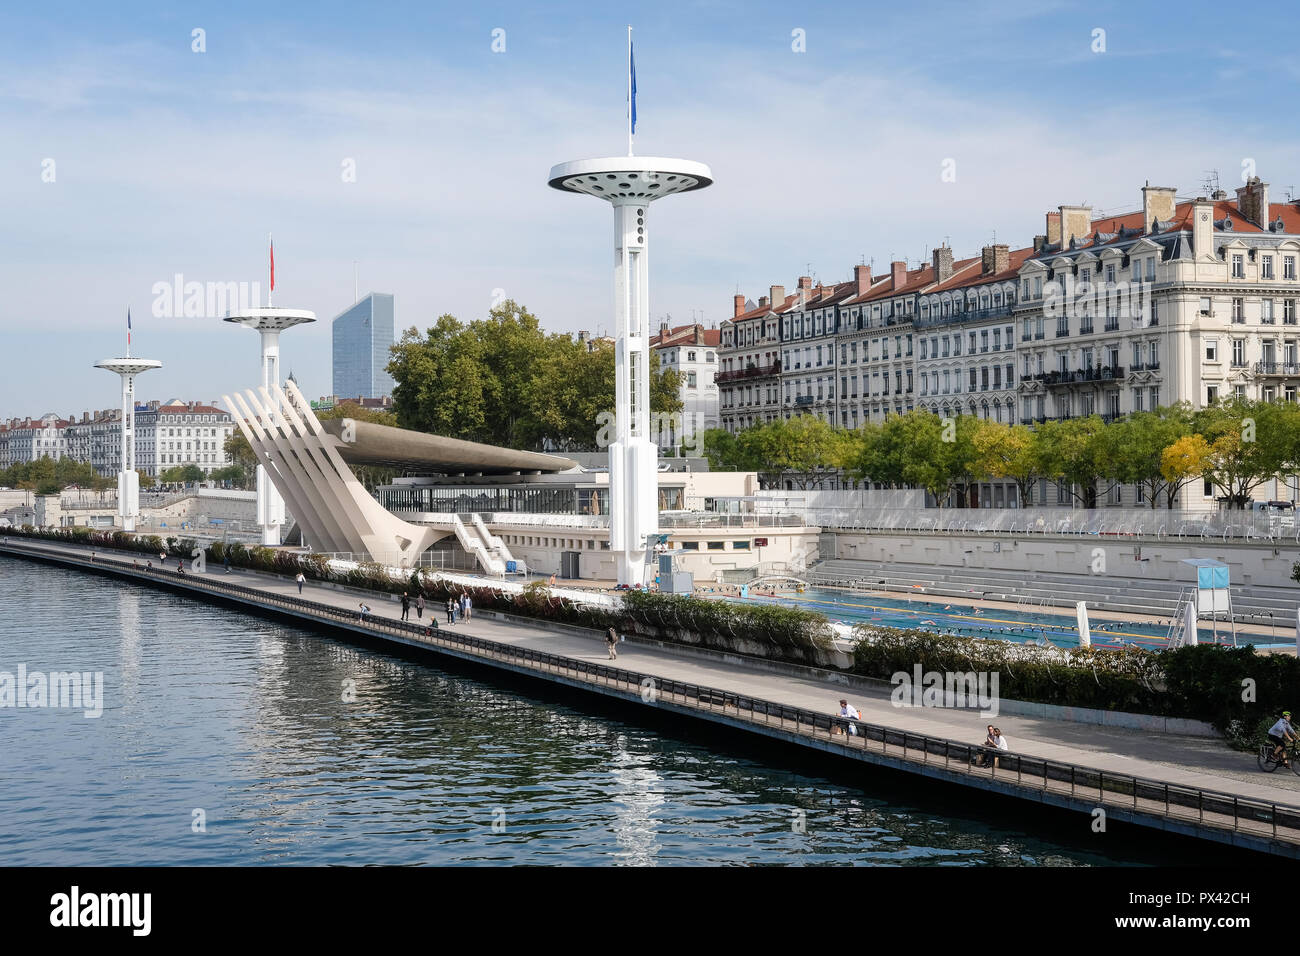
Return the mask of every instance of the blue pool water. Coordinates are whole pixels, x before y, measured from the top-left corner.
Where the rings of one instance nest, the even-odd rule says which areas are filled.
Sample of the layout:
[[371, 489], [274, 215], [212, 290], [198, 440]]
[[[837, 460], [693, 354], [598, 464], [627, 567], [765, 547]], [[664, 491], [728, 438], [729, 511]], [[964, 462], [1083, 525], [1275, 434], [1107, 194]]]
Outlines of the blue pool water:
[[[822, 613], [832, 621], [853, 625], [867, 621], [887, 627], [926, 629], [959, 636], [1006, 640], [1022, 643], [1044, 639], [1058, 646], [1074, 647], [1079, 645], [1079, 634], [1074, 616], [1018, 609], [975, 608], [935, 598], [909, 600], [850, 590], [809, 588], [801, 594], [791, 590], [778, 590], [773, 597], [756, 591], [739, 600], [757, 603], [793, 605]], [[1117, 648], [1132, 646], [1148, 649], [1163, 648], [1166, 642], [1168, 626], [1146, 622], [1097, 620], [1090, 620], [1092, 646]]]

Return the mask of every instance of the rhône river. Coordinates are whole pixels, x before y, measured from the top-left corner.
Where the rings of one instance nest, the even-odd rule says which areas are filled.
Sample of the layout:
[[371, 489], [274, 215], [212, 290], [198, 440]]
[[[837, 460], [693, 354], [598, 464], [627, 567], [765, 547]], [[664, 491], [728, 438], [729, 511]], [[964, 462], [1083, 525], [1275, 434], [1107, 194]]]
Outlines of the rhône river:
[[105, 578], [0, 557], [0, 587], [6, 612], [0, 627], [0, 672], [103, 671], [103, 716], [88, 720], [81, 711], [0, 707], [0, 860], [9, 865], [450, 864], [768, 864], [1061, 865], [1123, 863], [1121, 840], [1064, 846], [1002, 824], [944, 815], [936, 807], [958, 803], [947, 789], [946, 805], [914, 806], [685, 738], [548, 697], [442, 670], [435, 659], [412, 661], [279, 623]]

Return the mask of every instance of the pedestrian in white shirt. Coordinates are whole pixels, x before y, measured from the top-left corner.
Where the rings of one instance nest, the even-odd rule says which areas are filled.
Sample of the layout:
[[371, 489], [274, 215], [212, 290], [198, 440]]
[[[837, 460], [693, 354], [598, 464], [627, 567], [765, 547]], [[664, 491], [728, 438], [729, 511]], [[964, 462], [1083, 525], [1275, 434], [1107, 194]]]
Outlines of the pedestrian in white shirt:
[[[852, 705], [849, 705], [846, 699], [841, 699], [840, 704], [840, 709], [837, 716], [849, 721], [861, 719], [860, 714]], [[856, 736], [857, 732], [856, 724], [851, 723], [847, 723], [848, 734]], [[843, 727], [837, 723], [833, 728], [834, 734], [839, 734], [844, 732]]]

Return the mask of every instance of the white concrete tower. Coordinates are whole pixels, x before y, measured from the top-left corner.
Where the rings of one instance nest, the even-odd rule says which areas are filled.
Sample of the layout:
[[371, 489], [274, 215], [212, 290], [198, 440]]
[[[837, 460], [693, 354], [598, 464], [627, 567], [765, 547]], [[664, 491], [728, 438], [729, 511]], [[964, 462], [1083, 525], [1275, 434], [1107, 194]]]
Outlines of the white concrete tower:
[[[316, 321], [315, 313], [308, 311], [266, 307], [250, 309], [226, 315], [224, 321], [245, 326], [259, 331], [261, 338], [262, 387], [271, 392], [273, 386], [281, 388], [279, 352], [279, 337], [281, 332], [296, 325]], [[259, 463], [256, 476], [258, 523], [262, 530], [262, 545], [277, 547], [281, 540], [281, 528], [285, 519], [284, 501], [266, 473], [265, 468]]]
[[610, 535], [621, 585], [634, 586], [644, 584], [648, 537], [658, 532], [657, 447], [650, 432], [650, 337], [655, 333], [650, 324], [647, 261], [647, 215], [649, 203], [663, 196], [705, 188], [713, 182], [709, 166], [689, 160], [630, 156], [576, 161], [557, 165], [550, 170], [549, 185], [560, 190], [591, 195], [609, 202], [614, 206], [616, 346], [615, 440], [609, 448], [610, 494]]
[[118, 476], [118, 511], [123, 531], [134, 532], [139, 510], [139, 477], [136, 471], [134, 413], [135, 408], [134, 379], [138, 374], [162, 366], [162, 361], [130, 357], [129, 342], [126, 357], [106, 359], [95, 363], [95, 367], [106, 369], [120, 376], [122, 385], [121, 454], [121, 469]]

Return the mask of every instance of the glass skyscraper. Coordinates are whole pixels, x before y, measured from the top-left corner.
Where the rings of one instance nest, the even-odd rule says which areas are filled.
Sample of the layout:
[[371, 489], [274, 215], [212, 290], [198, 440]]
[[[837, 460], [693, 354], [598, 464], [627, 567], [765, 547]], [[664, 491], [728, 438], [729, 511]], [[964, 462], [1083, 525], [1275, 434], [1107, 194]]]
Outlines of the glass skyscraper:
[[339, 398], [378, 398], [392, 395], [394, 383], [386, 368], [390, 358], [390, 348], [394, 343], [394, 298], [392, 294], [370, 293], [332, 320], [333, 360], [333, 394]]

